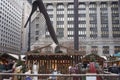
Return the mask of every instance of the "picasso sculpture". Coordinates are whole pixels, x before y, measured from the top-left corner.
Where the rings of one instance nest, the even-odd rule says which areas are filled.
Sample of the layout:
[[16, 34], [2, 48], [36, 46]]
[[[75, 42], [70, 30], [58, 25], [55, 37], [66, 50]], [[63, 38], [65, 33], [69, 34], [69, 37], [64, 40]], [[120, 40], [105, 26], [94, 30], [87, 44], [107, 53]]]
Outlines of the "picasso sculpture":
[[37, 9], [38, 7], [41, 14], [42, 13], [43, 14], [46, 21], [47, 27], [51, 37], [56, 45], [59, 45], [59, 43], [57, 39], [57, 36], [56, 35], [53, 27], [48, 14], [42, 0], [35, 0], [32, 5], [32, 9], [27, 21], [24, 27], [26, 27], [28, 23], [29, 22], [31, 17], [33, 14]]

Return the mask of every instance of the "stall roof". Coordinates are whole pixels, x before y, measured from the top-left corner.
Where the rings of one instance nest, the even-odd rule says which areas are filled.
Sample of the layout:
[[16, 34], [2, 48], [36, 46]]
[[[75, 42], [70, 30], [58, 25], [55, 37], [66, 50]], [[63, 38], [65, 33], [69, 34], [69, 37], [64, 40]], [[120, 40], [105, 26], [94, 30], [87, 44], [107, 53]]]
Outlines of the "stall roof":
[[[8, 53], [2, 53], [1, 52], [0, 57], [10, 58], [16, 60], [20, 59], [19, 58], [19, 55]], [[26, 56], [24, 55], [20, 55], [22, 61], [23, 60], [24, 62], [24, 59], [22, 59]]]
[[[51, 51], [42, 52], [43, 49], [47, 49], [47, 48], [51, 47], [51, 44], [47, 45], [43, 47], [40, 47], [26, 53], [28, 55], [81, 55], [81, 56], [85, 55], [85, 53], [78, 51], [74, 49], [73, 49], [60, 45], [60, 50], [61, 48], [62, 53], [55, 53]], [[63, 48], [64, 50], [65, 48], [66, 52], [62, 51]]]
[[83, 57], [82, 61], [90, 61], [88, 62], [93, 61], [105, 61], [106, 59], [102, 57], [97, 54], [93, 53], [89, 54]]

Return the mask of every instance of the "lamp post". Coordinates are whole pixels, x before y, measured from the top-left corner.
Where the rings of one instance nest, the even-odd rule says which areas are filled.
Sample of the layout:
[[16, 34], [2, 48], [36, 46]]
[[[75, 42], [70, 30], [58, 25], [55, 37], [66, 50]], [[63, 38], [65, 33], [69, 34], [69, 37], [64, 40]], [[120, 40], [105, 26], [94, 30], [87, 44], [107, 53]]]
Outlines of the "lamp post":
[[[31, 32], [31, 19], [30, 17], [28, 28], [29, 28], [28, 35], [28, 50], [26, 51], [30, 51], [30, 46], [31, 40], [30, 42]], [[32, 0], [27, 0], [31, 3], [29, 4], [32, 4]]]
[[[118, 3], [119, 15], [119, 22], [120, 20], [120, 0], [118, 2]], [[120, 21], [119, 24], [120, 25]], [[120, 26], [119, 26], [119, 27], [120, 27]]]
[[28, 50], [26, 51], [30, 51], [30, 42], [31, 30], [31, 18], [29, 22], [29, 27], [28, 38]]
[[75, 50], [79, 50], [79, 41], [78, 28], [78, 0], [74, 0], [74, 48]]

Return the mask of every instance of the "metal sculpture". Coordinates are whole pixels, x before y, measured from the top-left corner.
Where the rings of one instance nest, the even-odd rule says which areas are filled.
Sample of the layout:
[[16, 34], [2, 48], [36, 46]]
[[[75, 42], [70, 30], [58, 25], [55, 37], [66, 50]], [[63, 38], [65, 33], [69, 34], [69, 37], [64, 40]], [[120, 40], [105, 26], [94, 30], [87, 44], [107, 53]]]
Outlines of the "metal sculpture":
[[24, 27], [26, 27], [30, 19], [33, 14], [37, 9], [38, 6], [40, 12], [44, 15], [46, 22], [48, 30], [53, 40], [56, 44], [57, 45], [59, 45], [59, 43], [56, 36], [54, 29], [52, 25], [48, 14], [46, 10], [42, 0], [35, 0], [32, 5], [32, 10], [25, 25]]

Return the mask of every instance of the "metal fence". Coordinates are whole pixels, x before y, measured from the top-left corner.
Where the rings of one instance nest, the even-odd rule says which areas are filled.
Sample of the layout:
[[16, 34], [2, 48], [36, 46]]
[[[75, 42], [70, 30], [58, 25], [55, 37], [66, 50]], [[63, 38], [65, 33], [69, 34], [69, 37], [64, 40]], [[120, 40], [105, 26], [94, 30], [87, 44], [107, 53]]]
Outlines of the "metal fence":
[[[120, 80], [120, 75], [118, 74], [95, 74], [91, 73], [87, 74], [54, 74], [56, 75], [50, 74], [30, 74], [16, 73], [0, 73], [0, 80], [26, 80], [26, 76], [27, 78], [28, 76], [32, 78], [34, 77], [38, 77], [38, 80], [54, 80], [52, 79], [48, 78], [51, 76], [53, 76], [57, 78], [55, 80], [87, 80], [88, 78], [86, 77], [96, 77], [96, 80]], [[12, 79], [15, 78], [16, 77], [16, 79]], [[75, 78], [77, 79], [74, 79]]]

